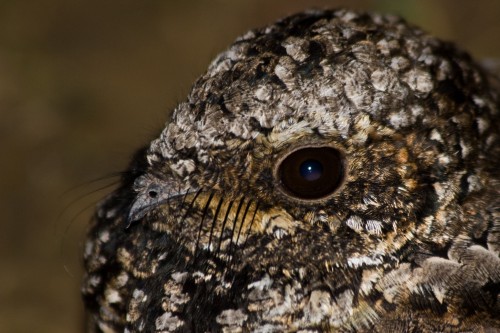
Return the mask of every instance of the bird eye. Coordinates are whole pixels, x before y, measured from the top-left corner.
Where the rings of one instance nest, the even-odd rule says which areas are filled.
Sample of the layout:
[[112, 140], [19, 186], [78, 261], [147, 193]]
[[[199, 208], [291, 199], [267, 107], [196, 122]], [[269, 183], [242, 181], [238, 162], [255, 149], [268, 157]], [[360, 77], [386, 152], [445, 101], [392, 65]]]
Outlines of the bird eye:
[[293, 151], [283, 159], [278, 167], [277, 176], [282, 187], [286, 193], [299, 199], [310, 200], [319, 199], [333, 193], [341, 184], [344, 177], [343, 156], [339, 151], [331, 147], [308, 147]]

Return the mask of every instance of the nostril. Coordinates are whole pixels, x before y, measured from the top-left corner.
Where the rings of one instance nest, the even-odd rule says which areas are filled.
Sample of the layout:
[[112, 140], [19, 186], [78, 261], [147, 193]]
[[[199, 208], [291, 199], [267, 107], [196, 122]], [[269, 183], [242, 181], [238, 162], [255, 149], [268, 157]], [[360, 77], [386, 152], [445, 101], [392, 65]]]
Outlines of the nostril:
[[153, 190], [150, 190], [148, 193], [148, 195], [152, 198], [156, 198], [158, 194], [158, 192]]

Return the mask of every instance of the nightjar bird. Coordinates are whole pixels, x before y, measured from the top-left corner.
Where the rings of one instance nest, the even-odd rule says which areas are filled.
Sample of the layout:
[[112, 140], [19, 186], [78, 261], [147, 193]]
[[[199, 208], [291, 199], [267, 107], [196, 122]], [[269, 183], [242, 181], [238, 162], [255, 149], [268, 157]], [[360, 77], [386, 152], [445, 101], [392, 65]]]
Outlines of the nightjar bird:
[[466, 53], [393, 16], [343, 10], [302, 12], [241, 36], [212, 62], [207, 72], [196, 81], [187, 99], [176, 107], [172, 119], [158, 137], [135, 155], [117, 190], [100, 203], [84, 249], [85, 275], [82, 291], [88, 314], [88, 332], [500, 332], [500, 130], [498, 82]]

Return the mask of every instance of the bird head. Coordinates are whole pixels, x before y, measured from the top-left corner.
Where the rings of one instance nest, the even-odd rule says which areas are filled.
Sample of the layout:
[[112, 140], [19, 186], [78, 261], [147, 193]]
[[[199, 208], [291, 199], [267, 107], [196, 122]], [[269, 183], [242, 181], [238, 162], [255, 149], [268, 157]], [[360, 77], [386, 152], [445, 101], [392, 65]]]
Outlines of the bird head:
[[170, 233], [195, 256], [205, 252], [230, 257], [239, 251], [241, 265], [247, 255], [262, 258], [257, 265], [267, 269], [275, 266], [291, 275], [308, 266], [313, 270], [343, 267], [375, 266], [387, 261], [396, 260], [419, 244], [445, 249], [451, 239], [463, 230], [463, 200], [483, 188], [481, 174], [486, 171], [475, 166], [478, 159], [488, 160], [486, 152], [498, 142], [492, 118], [497, 109], [495, 97], [483, 72], [471, 62], [468, 55], [395, 17], [363, 14], [340, 10], [295, 15], [265, 28], [247, 33], [216, 58], [207, 71], [194, 85], [188, 98], [175, 109], [172, 119], [142, 157], [146, 166], [133, 185], [135, 196], [130, 205], [128, 224], [149, 223]]

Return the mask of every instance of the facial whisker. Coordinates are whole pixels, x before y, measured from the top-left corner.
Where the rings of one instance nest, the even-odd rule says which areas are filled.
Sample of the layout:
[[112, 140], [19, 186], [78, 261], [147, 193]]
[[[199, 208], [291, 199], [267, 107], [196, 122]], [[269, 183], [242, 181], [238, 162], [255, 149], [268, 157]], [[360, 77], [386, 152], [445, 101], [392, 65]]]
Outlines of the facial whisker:
[[[92, 179], [89, 180], [76, 185], [69, 189], [65, 191], [61, 194], [61, 197], [66, 197], [71, 193], [76, 191], [85, 186], [96, 183], [106, 180], [110, 180], [114, 178], [119, 177], [124, 173], [120, 172], [115, 172], [109, 174]], [[115, 180], [117, 181], [113, 181], [113, 185], [114, 184], [118, 183], [119, 180]]]
[[[62, 218], [68, 211], [76, 203], [94, 194], [107, 189], [111, 187], [118, 185], [118, 181], [112, 181], [114, 182], [99, 187], [90, 191], [80, 195], [74, 199], [64, 206], [64, 207], [58, 215], [55, 221], [61, 221]], [[57, 228], [57, 223], [56, 222], [54, 228], [58, 229]], [[93, 200], [92, 205], [96, 204]], [[67, 192], [70, 194], [71, 190]]]
[[208, 244], [208, 251], [210, 251], [210, 249], [212, 241], [214, 229], [217, 222], [217, 219], [221, 209], [224, 199], [222, 196], [219, 201], [215, 212], [213, 216], [212, 223], [210, 230]]
[[249, 211], [249, 209], [253, 202], [252, 200], [249, 200], [246, 205], [242, 219], [235, 243], [236, 244], [238, 244], [239, 240], [244, 224], [246, 218]]
[[[178, 229], [182, 232], [180, 233], [183, 234], [182, 231], [184, 229], [186, 218], [189, 212], [190, 212], [199, 196], [200, 195], [202, 190], [200, 188], [195, 194], [193, 198], [189, 203], [181, 219], [181, 223]], [[182, 211], [182, 209], [186, 202], [187, 195], [191, 192], [188, 190], [183, 196], [183, 198], [180, 206]], [[180, 236], [179, 236], [178, 240], [180, 243], [181, 239]]]
[[221, 248], [223, 237], [223, 233], [225, 229], [229, 215], [230, 212], [235, 201], [231, 200], [228, 205], [224, 219], [222, 224], [220, 233], [219, 238], [219, 242], [217, 248], [215, 252], [215, 258], [217, 258]]
[[235, 215], [233, 222], [233, 226], [232, 226], [230, 242], [229, 246], [229, 250], [228, 252], [230, 257], [232, 251], [233, 243], [234, 235], [235, 237], [236, 226], [238, 222], [238, 218], [244, 203], [244, 199], [246, 198], [242, 197], [239, 202]]
[[[259, 206], [258, 200], [255, 204], [255, 208], [249, 225], [248, 228], [244, 243], [243, 244], [241, 248], [243, 250], [246, 246], [248, 240], [251, 233], [251, 229], [255, 220], [256, 214], [258, 210]], [[243, 228], [244, 221], [251, 205], [254, 202], [251, 200], [249, 200], [244, 213], [243, 218], [240, 229], [238, 233], [236, 244], [238, 244], [239, 238]], [[230, 270], [235, 263], [233, 259], [231, 262]]]
[[251, 233], [251, 229], [255, 220], [256, 214], [258, 210], [259, 206], [259, 202], [257, 202], [255, 206], [255, 209], [253, 214], [252, 219], [249, 226], [246, 236], [243, 246], [244, 249], [246, 245], [248, 240]]
[[95, 206], [96, 202], [92, 202], [78, 211], [65, 227], [63, 232], [62, 235], [60, 243], [60, 257], [63, 262], [64, 267], [68, 274], [72, 275], [71, 271], [69, 269], [66, 264], [66, 260], [64, 257], [64, 251], [66, 242], [65, 242], [70, 229], [73, 224], [81, 214], [82, 214], [87, 210]]
[[203, 227], [203, 223], [207, 214], [210, 204], [214, 196], [214, 192], [212, 191], [209, 196], [206, 203], [205, 204], [200, 222], [200, 225], [198, 231], [193, 258], [194, 263], [196, 263], [200, 240]]

